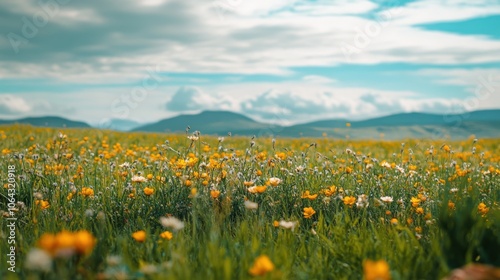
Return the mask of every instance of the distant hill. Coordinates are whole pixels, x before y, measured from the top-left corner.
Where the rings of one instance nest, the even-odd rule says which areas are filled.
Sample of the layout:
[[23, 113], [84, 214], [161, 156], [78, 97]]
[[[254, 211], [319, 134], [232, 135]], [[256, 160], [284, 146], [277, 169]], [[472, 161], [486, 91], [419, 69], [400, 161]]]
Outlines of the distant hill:
[[[133, 121], [121, 119], [113, 119], [109, 121], [104, 129], [166, 133], [183, 133], [188, 125], [191, 133], [198, 130], [203, 134], [216, 135], [226, 135], [230, 131], [233, 135], [250, 136], [309, 137], [327, 137], [358, 139], [388, 139], [421, 138], [439, 139], [444, 138], [463, 139], [474, 135], [480, 138], [500, 138], [500, 110], [484, 110], [458, 114], [448, 114], [404, 113], [358, 121], [351, 121], [344, 119], [323, 120], [289, 126], [281, 126], [259, 122], [240, 114], [226, 111], [206, 111], [198, 114], [188, 115], [182, 115], [162, 120], [151, 124], [141, 125]], [[0, 120], [0, 125], [17, 123], [48, 127], [89, 128], [89, 124], [57, 117], [35, 117], [16, 120]], [[349, 121], [350, 127], [345, 126]]]
[[[378, 139], [429, 138], [454, 138], [461, 139], [466, 138], [473, 134], [482, 138], [489, 138], [500, 137], [500, 110], [486, 110], [457, 114], [448, 114], [406, 113], [392, 115], [359, 121], [351, 121], [343, 119], [324, 120], [284, 127], [257, 122], [245, 116], [236, 113], [221, 111], [208, 111], [195, 115], [182, 115], [137, 128], [133, 131], [164, 132], [184, 132], [187, 126], [191, 126], [191, 131], [199, 130], [204, 134], [226, 135], [228, 131], [236, 135], [275, 135], [283, 137], [321, 137], [325, 135], [338, 138], [363, 139]], [[352, 125], [346, 128], [348, 122]]]
[[91, 126], [86, 123], [78, 121], [74, 121], [59, 117], [51, 116], [45, 117], [31, 117], [14, 120], [0, 120], [0, 125], [15, 124], [27, 124], [35, 126], [45, 127], [62, 128], [90, 128]]
[[197, 130], [205, 134], [225, 135], [229, 132], [235, 135], [251, 135], [268, 131], [272, 126], [268, 124], [261, 123], [253, 120], [245, 116], [236, 113], [225, 111], [206, 111], [199, 114], [191, 115], [182, 115], [167, 119], [162, 120], [158, 122], [146, 125], [133, 129], [133, 131], [156, 132], [185, 132], [187, 126], [191, 127], [190, 132], [193, 132]]
[[142, 125], [141, 123], [135, 121], [124, 119], [111, 119], [103, 125], [105, 126], [103, 127], [98, 127], [100, 128], [116, 130], [121, 131], [130, 131]]

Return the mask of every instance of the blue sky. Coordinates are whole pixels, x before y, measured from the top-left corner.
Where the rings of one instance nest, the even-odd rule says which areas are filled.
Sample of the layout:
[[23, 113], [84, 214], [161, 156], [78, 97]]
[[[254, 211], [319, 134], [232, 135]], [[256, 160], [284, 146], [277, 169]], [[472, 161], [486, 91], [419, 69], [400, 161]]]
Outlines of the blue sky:
[[500, 1], [424, 0], [409, 1], [325, 0], [306, 1], [288, 0], [250, 1], [246, 0], [129, 0], [94, 3], [70, 0], [0, 2], [0, 118], [11, 119], [29, 116], [56, 115], [99, 125], [117, 117], [145, 123], [180, 114], [196, 113], [205, 110], [228, 110], [238, 112], [259, 120], [289, 124], [329, 118], [361, 119], [394, 113], [415, 111], [441, 113], [500, 108]]

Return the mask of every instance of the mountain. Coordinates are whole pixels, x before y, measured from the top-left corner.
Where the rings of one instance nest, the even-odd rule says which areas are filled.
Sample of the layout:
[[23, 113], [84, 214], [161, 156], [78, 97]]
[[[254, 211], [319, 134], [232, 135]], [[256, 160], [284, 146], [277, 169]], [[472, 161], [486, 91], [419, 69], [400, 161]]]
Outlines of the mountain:
[[272, 130], [275, 126], [258, 122], [247, 117], [236, 113], [225, 111], [205, 111], [201, 113], [193, 115], [182, 115], [167, 119], [162, 120], [158, 122], [146, 125], [133, 129], [133, 131], [156, 132], [184, 132], [189, 125], [191, 133], [197, 130], [205, 134], [225, 135], [229, 132], [235, 135], [273, 134]]
[[[359, 121], [351, 121], [344, 119], [337, 119], [317, 121], [285, 127], [257, 122], [245, 116], [231, 112], [217, 111], [208, 111], [195, 115], [183, 115], [136, 128], [134, 131], [163, 132], [184, 132], [187, 126], [191, 126], [191, 132], [198, 130], [205, 134], [225, 135], [228, 131], [236, 135], [255, 135], [259, 136], [266, 135], [273, 135], [283, 137], [322, 137], [326, 135], [330, 137], [357, 139], [378, 139], [429, 138], [433, 139], [448, 138], [464, 139], [474, 135], [481, 138], [491, 138], [500, 137], [500, 110], [487, 110], [456, 114], [403, 113]], [[346, 128], [348, 122], [352, 125]]]
[[78, 121], [74, 121], [59, 117], [51, 116], [44, 117], [30, 117], [21, 119], [13, 120], [0, 120], [0, 125], [15, 124], [27, 124], [35, 126], [47, 127], [60, 128], [90, 128], [91, 126], [86, 123]]
[[[486, 110], [482, 111], [467, 112], [463, 114], [449, 114], [403, 113], [359, 121], [335, 120], [325, 120], [291, 126], [283, 129], [282, 134], [291, 137], [320, 137], [325, 133], [330, 136], [344, 138], [347, 136], [352, 139], [380, 139], [383, 135], [383, 139], [419, 138], [442, 138], [446, 137], [455, 138], [466, 138], [473, 134], [483, 138], [500, 137], [500, 110]], [[348, 121], [352, 126], [346, 127]]]
[[124, 119], [110, 119], [110, 120], [106, 122], [103, 128], [121, 131], [130, 131], [142, 125], [138, 122], [130, 120]]

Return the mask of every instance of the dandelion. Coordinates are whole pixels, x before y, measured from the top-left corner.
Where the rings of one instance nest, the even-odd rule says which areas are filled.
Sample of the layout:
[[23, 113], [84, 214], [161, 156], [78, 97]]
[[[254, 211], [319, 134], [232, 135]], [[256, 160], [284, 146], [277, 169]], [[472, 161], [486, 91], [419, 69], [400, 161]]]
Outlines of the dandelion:
[[256, 210], [258, 208], [258, 204], [254, 202], [248, 201], [248, 200], [244, 202], [244, 205], [246, 209], [252, 210]]
[[364, 280], [389, 280], [391, 279], [390, 270], [389, 266], [387, 262], [383, 260], [376, 261], [368, 260], [363, 261]]
[[257, 257], [254, 262], [252, 267], [249, 269], [249, 273], [253, 276], [262, 276], [274, 270], [275, 266], [267, 255], [262, 255], [258, 257]]
[[175, 231], [178, 231], [184, 228], [184, 223], [178, 219], [174, 217], [161, 217], [160, 220], [161, 225], [166, 228], [170, 228]]
[[315, 210], [311, 207], [305, 207], [307, 208], [303, 208], [303, 214], [304, 218], [309, 219], [316, 213]]
[[173, 236], [172, 232], [168, 231], [165, 231], [161, 233], [160, 236], [163, 239], [170, 240], [174, 237]]
[[137, 231], [133, 233], [132, 232], [132, 237], [135, 241], [140, 242], [141, 242], [141, 243], [145, 241], [146, 237], [146, 232], [143, 230], [139, 230], [141, 231]]
[[150, 196], [154, 193], [154, 189], [153, 188], [146, 187], [143, 191], [146, 196]]

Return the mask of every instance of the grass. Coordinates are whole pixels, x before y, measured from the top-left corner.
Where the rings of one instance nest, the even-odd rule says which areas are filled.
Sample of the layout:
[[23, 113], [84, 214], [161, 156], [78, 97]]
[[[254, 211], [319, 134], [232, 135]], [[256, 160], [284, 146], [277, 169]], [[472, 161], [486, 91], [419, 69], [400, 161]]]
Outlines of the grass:
[[[381, 279], [440, 279], [456, 268], [475, 261], [500, 267], [500, 260], [493, 249], [499, 248], [500, 140], [434, 141], [409, 141], [405, 143], [386, 141], [345, 141], [329, 139], [278, 139], [275, 143], [266, 137], [261, 139], [201, 137], [189, 139], [184, 135], [141, 134], [91, 130], [57, 130], [24, 126], [5, 126], [0, 128], [1, 170], [4, 187], [1, 191], [1, 251], [8, 252], [8, 166], [15, 166], [17, 211], [13, 216], [17, 217], [15, 238], [16, 274], [7, 270], [9, 266], [2, 265], [2, 279], [246, 279], [258, 277], [266, 279], [367, 279], [375, 269], [369, 267], [369, 260], [381, 260], [388, 264], [388, 272]], [[63, 239], [58, 233], [88, 231], [95, 239], [80, 243], [89, 253], [62, 249]], [[177, 217], [185, 226], [179, 230], [163, 227], [160, 217]], [[29, 258], [41, 249], [49, 261], [44, 265]], [[46, 233], [55, 235], [56, 242], [50, 246], [40, 241]], [[131, 235], [140, 230], [147, 232], [143, 242], [136, 241]], [[293, 230], [277, 225], [280, 221], [295, 222]], [[316, 211], [310, 218], [304, 218], [304, 207]], [[259, 204], [257, 209], [246, 209], [246, 200]], [[159, 237], [166, 230], [174, 236], [170, 240]], [[2, 253], [0, 260], [5, 265], [8, 256]], [[257, 257], [267, 255], [271, 265]], [[391, 197], [393, 202], [384, 202], [380, 197]], [[266, 189], [259, 194], [254, 186]], [[253, 275], [261, 268], [262, 276]], [[147, 196], [146, 188], [154, 192]], [[352, 205], [347, 197], [353, 197]]]

